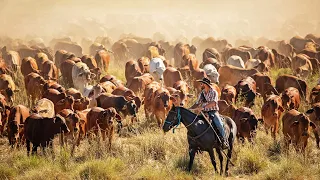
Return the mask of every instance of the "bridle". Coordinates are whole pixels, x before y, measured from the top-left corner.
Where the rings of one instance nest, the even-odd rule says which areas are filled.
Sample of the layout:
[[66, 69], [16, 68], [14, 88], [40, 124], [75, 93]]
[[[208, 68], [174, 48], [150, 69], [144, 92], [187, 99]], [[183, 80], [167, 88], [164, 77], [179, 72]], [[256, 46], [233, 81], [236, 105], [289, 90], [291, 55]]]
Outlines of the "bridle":
[[[173, 129], [173, 133], [175, 132], [175, 128], [176, 130], [181, 123], [181, 119], [180, 108], [177, 108], [177, 112], [173, 111], [169, 111], [172, 113], [176, 114], [176, 115], [174, 118], [174, 122], [177, 118], [178, 122]], [[185, 126], [187, 128], [191, 126], [196, 120], [198, 116], [198, 114], [197, 114], [191, 123]], [[173, 122], [173, 121], [166, 121], [163, 123], [168, 124], [169, 124], [169, 128], [171, 129]]]

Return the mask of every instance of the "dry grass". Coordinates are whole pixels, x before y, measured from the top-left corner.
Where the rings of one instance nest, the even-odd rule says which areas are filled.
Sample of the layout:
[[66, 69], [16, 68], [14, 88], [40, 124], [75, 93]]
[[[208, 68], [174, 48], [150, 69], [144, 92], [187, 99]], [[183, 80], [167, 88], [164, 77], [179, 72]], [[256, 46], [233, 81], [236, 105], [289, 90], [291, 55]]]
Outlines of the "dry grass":
[[[90, 145], [87, 139], [81, 142], [80, 146], [76, 148], [74, 156], [70, 156], [70, 146], [62, 148], [55, 145], [55, 154], [33, 156], [27, 157], [25, 147], [16, 150], [12, 150], [8, 145], [7, 139], [4, 138], [0, 139], [0, 179], [119, 179], [260, 179], [320, 179], [320, 170], [319, 166], [320, 156], [320, 152], [315, 145], [313, 137], [307, 148], [305, 156], [298, 153], [291, 149], [287, 155], [283, 148], [283, 140], [281, 129], [275, 143], [270, 135], [266, 135], [261, 124], [259, 126], [256, 139], [253, 144], [246, 142], [242, 145], [235, 141], [235, 146], [232, 159], [235, 166], [230, 168], [231, 177], [222, 177], [215, 173], [207, 153], [197, 154], [195, 160], [193, 168], [191, 172], [185, 171], [189, 161], [188, 152], [188, 147], [186, 137], [186, 130], [182, 125], [174, 134], [170, 131], [165, 135], [160, 129], [156, 127], [155, 122], [145, 122], [144, 117], [143, 108], [141, 108], [138, 116], [141, 121], [129, 127], [124, 128], [120, 138], [118, 134], [113, 143], [112, 151], [107, 151], [106, 144], [98, 141], [93, 141]], [[18, 74], [16, 80], [21, 91], [16, 98], [16, 104], [20, 103], [25, 104], [26, 98], [22, 78]], [[124, 67], [123, 63], [113, 63], [109, 73], [115, 75], [125, 82], [123, 71], [118, 71]], [[257, 98], [253, 110], [260, 118], [260, 109], [263, 103], [262, 98]], [[273, 82], [278, 75], [291, 72], [288, 70], [272, 70], [271, 75]], [[313, 76], [308, 82], [309, 86], [315, 84]], [[309, 105], [304, 105], [300, 110], [305, 110]]]

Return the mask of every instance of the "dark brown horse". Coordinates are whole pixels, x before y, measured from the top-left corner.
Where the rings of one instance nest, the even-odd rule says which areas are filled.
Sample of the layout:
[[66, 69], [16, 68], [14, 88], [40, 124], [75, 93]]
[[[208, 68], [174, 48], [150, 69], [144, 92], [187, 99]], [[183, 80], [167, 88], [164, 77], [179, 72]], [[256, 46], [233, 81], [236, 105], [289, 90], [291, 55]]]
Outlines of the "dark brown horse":
[[[217, 169], [213, 149], [215, 149], [218, 154], [220, 162], [220, 174], [224, 173], [223, 172], [223, 166], [222, 168], [223, 160], [223, 156], [220, 143], [217, 136], [216, 131], [215, 132], [210, 124], [205, 120], [203, 116], [197, 115], [186, 109], [182, 107], [177, 107], [173, 106], [168, 115], [163, 126], [164, 132], [168, 132], [170, 129], [174, 128], [174, 129], [182, 123], [184, 124], [187, 129], [187, 133], [189, 148], [189, 153], [190, 159], [188, 169], [190, 171], [192, 167], [195, 155], [197, 151], [206, 151], [209, 153], [211, 161], [217, 173]], [[226, 137], [228, 140], [229, 147], [227, 155], [227, 161], [225, 169], [225, 174], [228, 175], [228, 167], [232, 154], [234, 140], [236, 136], [237, 130], [235, 122], [230, 118], [226, 116], [223, 116], [223, 120], [225, 131]]]

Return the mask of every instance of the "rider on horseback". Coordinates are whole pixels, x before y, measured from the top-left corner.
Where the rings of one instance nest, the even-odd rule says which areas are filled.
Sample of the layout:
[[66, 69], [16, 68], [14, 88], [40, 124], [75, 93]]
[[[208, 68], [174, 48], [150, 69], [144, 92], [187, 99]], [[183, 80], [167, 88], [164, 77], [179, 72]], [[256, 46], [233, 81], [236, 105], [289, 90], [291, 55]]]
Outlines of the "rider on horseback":
[[194, 109], [199, 111], [203, 111], [208, 114], [209, 117], [211, 121], [213, 121], [219, 132], [219, 136], [221, 144], [222, 149], [226, 149], [229, 148], [228, 143], [226, 140], [225, 136], [225, 132], [224, 130], [222, 121], [218, 112], [219, 109], [218, 104], [218, 94], [216, 90], [212, 88], [211, 83], [211, 82], [208, 78], [204, 78], [201, 80], [196, 80], [201, 83], [201, 88], [202, 90], [196, 102], [190, 109]]

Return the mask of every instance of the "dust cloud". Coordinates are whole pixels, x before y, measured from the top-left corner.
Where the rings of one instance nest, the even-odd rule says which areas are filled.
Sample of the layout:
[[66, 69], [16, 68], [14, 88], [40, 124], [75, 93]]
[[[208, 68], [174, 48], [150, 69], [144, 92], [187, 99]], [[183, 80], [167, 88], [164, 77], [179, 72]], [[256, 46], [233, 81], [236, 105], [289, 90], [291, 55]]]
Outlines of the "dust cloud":
[[0, 0], [0, 36], [8, 36], [14, 38], [21, 38], [30, 39], [38, 37], [42, 38], [47, 42], [54, 37], [70, 36], [74, 40], [79, 42], [83, 37], [93, 39], [98, 36], [109, 36], [114, 39], [118, 39], [122, 33], [131, 33], [139, 36], [152, 38], [155, 32], [159, 32], [163, 34], [166, 40], [171, 41], [178, 39], [191, 39], [196, 36], [205, 37], [211, 36], [217, 38], [225, 38], [232, 42], [238, 39], [256, 39], [260, 37], [265, 37], [271, 39], [288, 39], [296, 35], [304, 36], [309, 33], [320, 34], [320, 15], [319, 10], [320, 4], [319, 0], [210, 0], [164, 0], [160, 1], [150, 0], [92, 0], [86, 1], [82, 0], [46, 0], [42, 1], [36, 0]]

